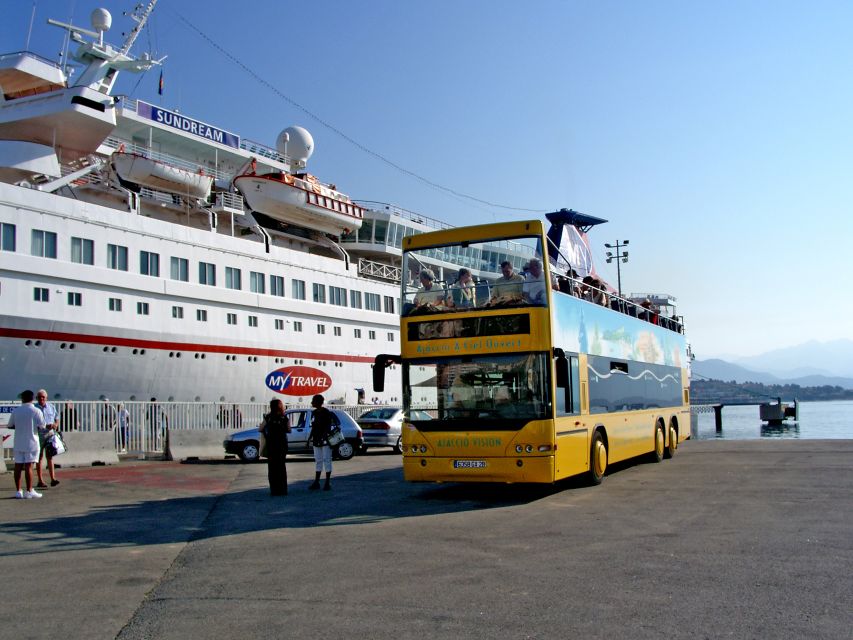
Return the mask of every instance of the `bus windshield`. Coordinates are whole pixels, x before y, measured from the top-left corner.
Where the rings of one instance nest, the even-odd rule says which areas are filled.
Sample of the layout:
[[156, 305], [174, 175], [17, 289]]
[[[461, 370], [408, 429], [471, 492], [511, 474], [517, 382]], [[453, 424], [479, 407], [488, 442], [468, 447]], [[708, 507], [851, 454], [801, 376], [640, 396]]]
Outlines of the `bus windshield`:
[[459, 243], [406, 251], [403, 256], [403, 296], [402, 315], [422, 315], [441, 312], [468, 311], [478, 308], [495, 308], [529, 306], [543, 306], [547, 304], [546, 262], [540, 237], [516, 237], [518, 238]]
[[406, 406], [427, 409], [438, 419], [418, 423], [418, 429], [436, 431], [462, 428], [470, 430], [520, 429], [527, 421], [548, 418], [551, 413], [549, 372], [547, 355], [540, 353], [516, 354], [455, 358], [418, 359], [405, 363], [403, 372], [404, 388], [408, 392], [404, 402]]

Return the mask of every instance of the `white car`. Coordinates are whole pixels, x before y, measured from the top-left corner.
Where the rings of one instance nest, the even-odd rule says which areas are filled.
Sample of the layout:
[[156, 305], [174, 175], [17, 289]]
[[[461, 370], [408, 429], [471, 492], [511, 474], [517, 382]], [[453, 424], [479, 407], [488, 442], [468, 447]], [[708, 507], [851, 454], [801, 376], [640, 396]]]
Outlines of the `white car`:
[[[407, 420], [402, 409], [393, 407], [382, 407], [368, 411], [358, 418], [358, 424], [362, 429], [364, 442], [360, 450], [364, 451], [371, 447], [392, 447], [395, 453], [402, 453], [401, 435], [403, 422]], [[432, 420], [430, 415], [424, 411], [413, 409], [410, 413], [412, 421]]]

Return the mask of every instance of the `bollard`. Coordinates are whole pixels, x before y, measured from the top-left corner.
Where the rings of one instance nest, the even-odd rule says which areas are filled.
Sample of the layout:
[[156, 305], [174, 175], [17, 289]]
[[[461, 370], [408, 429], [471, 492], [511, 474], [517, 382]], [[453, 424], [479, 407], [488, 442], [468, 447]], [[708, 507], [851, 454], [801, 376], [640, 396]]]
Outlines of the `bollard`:
[[715, 417], [715, 428], [717, 433], [720, 433], [722, 430], [722, 414], [721, 416], [723, 405], [715, 405], [713, 406]]

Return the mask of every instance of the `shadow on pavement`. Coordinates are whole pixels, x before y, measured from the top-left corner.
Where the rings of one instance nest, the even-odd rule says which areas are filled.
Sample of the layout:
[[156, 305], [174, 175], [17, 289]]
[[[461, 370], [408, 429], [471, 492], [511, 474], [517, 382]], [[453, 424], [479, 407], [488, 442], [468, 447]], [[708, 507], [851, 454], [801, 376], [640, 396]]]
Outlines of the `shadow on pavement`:
[[266, 487], [211, 495], [152, 500], [92, 508], [84, 513], [0, 525], [0, 533], [11, 538], [0, 548], [0, 558], [38, 553], [111, 547], [168, 544], [268, 530], [351, 525], [398, 519], [503, 507], [530, 503], [575, 485], [567, 483], [550, 486], [475, 484], [427, 485], [404, 483], [401, 468], [396, 468], [332, 477], [333, 491], [309, 491], [307, 481], [292, 482], [287, 497], [271, 497]]

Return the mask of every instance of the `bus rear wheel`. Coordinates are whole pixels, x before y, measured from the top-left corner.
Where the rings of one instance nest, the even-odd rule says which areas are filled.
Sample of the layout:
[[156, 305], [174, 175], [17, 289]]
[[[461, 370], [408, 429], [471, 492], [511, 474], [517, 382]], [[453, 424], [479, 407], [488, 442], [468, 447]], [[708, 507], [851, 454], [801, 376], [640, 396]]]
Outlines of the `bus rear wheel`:
[[678, 437], [677, 432], [674, 425], [670, 425], [669, 430], [668, 444], [667, 445], [664, 452], [664, 457], [668, 459], [673, 458], [678, 445]]
[[654, 443], [654, 448], [650, 456], [651, 462], [658, 463], [663, 460], [665, 448], [665, 443], [664, 428], [662, 423], [658, 422], [655, 426]]
[[600, 431], [596, 431], [593, 436], [590, 451], [590, 455], [589, 470], [587, 474], [587, 478], [590, 485], [598, 485], [602, 482], [607, 466], [608, 456], [607, 447], [602, 434]]

